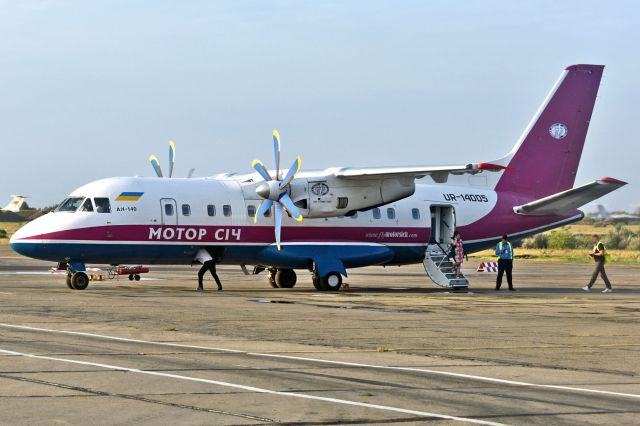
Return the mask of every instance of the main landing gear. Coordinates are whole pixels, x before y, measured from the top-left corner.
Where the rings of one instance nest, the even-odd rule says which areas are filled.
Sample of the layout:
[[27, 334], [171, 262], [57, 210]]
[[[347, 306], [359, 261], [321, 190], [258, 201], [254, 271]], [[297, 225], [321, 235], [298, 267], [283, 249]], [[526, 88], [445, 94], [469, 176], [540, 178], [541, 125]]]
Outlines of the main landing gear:
[[272, 288], [293, 288], [297, 281], [297, 275], [293, 269], [269, 269], [268, 274], [268, 280]]
[[[298, 280], [295, 271], [292, 269], [287, 269], [267, 268], [263, 266], [256, 266], [253, 272], [254, 275], [266, 270], [268, 274], [267, 277], [268, 281], [272, 288], [293, 288]], [[321, 277], [318, 272], [310, 268], [313, 274], [313, 278], [312, 281], [315, 288], [320, 291], [338, 291], [342, 285], [342, 275], [338, 272], [330, 272]]]
[[337, 291], [341, 288], [342, 284], [342, 275], [337, 272], [331, 272], [322, 277], [320, 277], [318, 273], [314, 271], [313, 278], [313, 284], [316, 289], [320, 291]]

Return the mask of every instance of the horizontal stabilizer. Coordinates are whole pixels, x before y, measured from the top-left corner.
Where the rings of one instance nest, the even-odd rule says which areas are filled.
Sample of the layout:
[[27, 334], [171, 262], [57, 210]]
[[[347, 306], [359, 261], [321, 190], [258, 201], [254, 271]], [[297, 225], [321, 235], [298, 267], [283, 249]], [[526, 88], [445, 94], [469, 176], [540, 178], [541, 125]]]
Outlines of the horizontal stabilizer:
[[581, 186], [557, 193], [520, 206], [515, 206], [513, 209], [515, 213], [523, 215], [563, 215], [581, 206], [599, 198], [627, 184], [628, 183], [612, 178], [606, 177]]

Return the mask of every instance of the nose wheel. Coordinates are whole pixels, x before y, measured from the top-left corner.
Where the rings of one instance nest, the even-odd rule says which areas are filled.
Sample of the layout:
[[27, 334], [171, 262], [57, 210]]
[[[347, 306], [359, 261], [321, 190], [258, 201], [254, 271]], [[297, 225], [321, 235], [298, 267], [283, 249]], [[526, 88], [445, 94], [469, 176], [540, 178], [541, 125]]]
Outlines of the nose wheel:
[[65, 262], [61, 262], [58, 264], [58, 268], [61, 268], [62, 266], [66, 266], [67, 272], [66, 283], [68, 288], [75, 290], [83, 290], [87, 288], [89, 284], [90, 280], [89, 276], [83, 271], [79, 271], [75, 269], [85, 269], [84, 264], [79, 263]]
[[81, 271], [77, 271], [67, 275], [66, 283], [69, 288], [75, 290], [83, 290], [87, 288], [89, 284], [89, 277], [86, 273]]

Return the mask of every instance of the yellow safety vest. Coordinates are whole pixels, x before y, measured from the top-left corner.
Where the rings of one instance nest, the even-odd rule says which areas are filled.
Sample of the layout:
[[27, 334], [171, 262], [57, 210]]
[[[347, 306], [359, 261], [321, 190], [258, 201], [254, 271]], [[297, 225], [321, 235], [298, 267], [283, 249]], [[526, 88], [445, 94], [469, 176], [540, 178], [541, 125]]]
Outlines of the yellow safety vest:
[[[509, 242], [505, 243], [508, 245], [509, 249], [509, 254], [510, 260], [513, 260], [513, 248], [511, 243]], [[500, 251], [502, 252], [504, 243], [501, 241], [500, 240], [499, 246]], [[502, 258], [501, 256], [500, 254], [500, 258]]]
[[608, 253], [606, 249], [606, 246], [600, 241], [598, 241], [594, 246], [594, 251], [592, 252], [596, 253], [599, 251], [598, 248], [598, 247], [601, 243], [603, 247], [603, 258], [606, 262], [608, 259]]

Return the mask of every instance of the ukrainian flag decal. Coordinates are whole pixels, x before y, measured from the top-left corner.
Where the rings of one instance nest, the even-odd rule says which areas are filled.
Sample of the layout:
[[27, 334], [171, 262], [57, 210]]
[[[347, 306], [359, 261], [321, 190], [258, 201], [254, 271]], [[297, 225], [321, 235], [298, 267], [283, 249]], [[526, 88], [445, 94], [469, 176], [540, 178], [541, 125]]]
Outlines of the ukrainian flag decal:
[[116, 199], [116, 201], [138, 201], [144, 193], [142, 192], [122, 192]]

